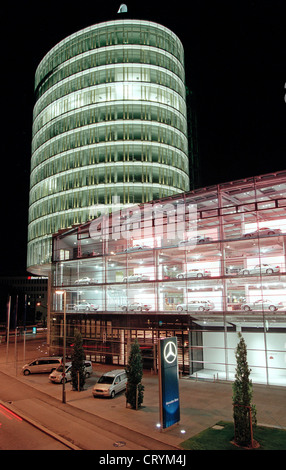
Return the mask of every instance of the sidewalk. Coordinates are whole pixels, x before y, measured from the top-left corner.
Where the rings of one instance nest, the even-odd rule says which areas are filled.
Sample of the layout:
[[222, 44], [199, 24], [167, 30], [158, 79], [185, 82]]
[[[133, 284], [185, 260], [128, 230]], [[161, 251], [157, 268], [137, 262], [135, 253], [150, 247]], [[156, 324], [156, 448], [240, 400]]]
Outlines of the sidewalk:
[[[180, 378], [180, 407], [181, 419], [179, 424], [162, 432], [157, 426], [159, 419], [159, 396], [158, 377], [145, 370], [143, 378], [143, 383], [145, 387], [143, 407], [137, 411], [126, 407], [124, 392], [112, 399], [93, 398], [91, 390], [94, 384], [102, 373], [115, 367], [98, 364], [94, 364], [94, 374], [86, 383], [85, 390], [81, 392], [72, 391], [70, 383], [66, 384], [66, 404], [62, 404], [62, 386], [50, 383], [46, 375], [23, 376], [19, 369], [17, 373], [8, 365], [0, 364], [0, 370], [14, 379], [43, 393], [40, 400], [15, 400], [11, 406], [32, 420], [39, 422], [44, 426], [50, 426], [47, 416], [46, 410], [51, 399], [59, 412], [67, 416], [65, 410], [77, 420], [81, 420], [86, 423], [94, 423], [107, 429], [114, 429], [115, 424], [128, 438], [128, 431], [138, 432], [143, 436], [149, 437], [158, 441], [158, 449], [162, 448], [159, 444], [172, 446], [179, 448], [181, 442], [207, 428], [215, 425], [217, 421], [224, 420], [232, 421], [232, 390], [231, 383], [199, 381], [195, 381], [187, 378]], [[277, 387], [258, 385], [254, 385], [254, 393], [253, 400], [257, 409], [258, 424], [286, 428], [286, 391], [284, 387]], [[54, 420], [52, 426], [56, 425], [54, 421], [59, 421], [58, 430], [61, 436], [65, 438], [65, 429], [64, 424], [60, 425], [60, 420]]]

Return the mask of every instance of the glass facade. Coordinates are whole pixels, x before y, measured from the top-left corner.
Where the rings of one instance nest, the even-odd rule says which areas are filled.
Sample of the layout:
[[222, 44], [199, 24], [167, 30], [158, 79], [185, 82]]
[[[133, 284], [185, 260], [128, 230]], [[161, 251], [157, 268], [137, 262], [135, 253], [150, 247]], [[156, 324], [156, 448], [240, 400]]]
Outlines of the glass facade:
[[236, 368], [235, 351], [238, 340], [237, 332], [242, 332], [247, 344], [249, 365], [253, 382], [286, 386], [286, 171], [204, 188], [119, 210], [54, 236], [53, 243], [53, 261], [49, 329], [51, 352], [61, 353], [63, 332], [63, 299], [54, 292], [59, 288], [66, 291], [66, 309], [68, 346], [72, 342], [75, 327], [81, 331], [87, 356], [94, 361], [123, 365], [127, 363], [130, 343], [137, 336], [142, 351], [145, 367], [157, 368], [157, 344], [160, 337], [176, 335], [178, 339], [180, 368], [182, 373], [197, 378], [232, 380]]
[[157, 199], [189, 190], [189, 171], [186, 98], [183, 46], [177, 36], [167, 28], [152, 22], [136, 20], [117, 20], [98, 24], [84, 29], [68, 37], [55, 46], [43, 59], [36, 70], [35, 81], [36, 101], [33, 116], [33, 130], [30, 187], [27, 266], [30, 271], [41, 272], [51, 259], [51, 235], [62, 229], [91, 220], [100, 214], [104, 208], [111, 206], [114, 196], [123, 205], [131, 205]]

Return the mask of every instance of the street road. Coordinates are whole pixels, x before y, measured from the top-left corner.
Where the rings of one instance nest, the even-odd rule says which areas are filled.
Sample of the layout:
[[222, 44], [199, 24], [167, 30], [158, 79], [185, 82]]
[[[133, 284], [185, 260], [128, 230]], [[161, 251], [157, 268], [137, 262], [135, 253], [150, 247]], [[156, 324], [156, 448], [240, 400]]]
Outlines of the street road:
[[[15, 378], [4, 373], [0, 372], [0, 400], [5, 404], [11, 403], [14, 408], [25, 415], [40, 423], [52, 432], [61, 436], [79, 448], [85, 450], [116, 450], [117, 443], [124, 444], [124, 450], [161, 450], [176, 449], [176, 448], [158, 441], [150, 436], [146, 436], [140, 433], [100, 417], [68, 404], [63, 404], [58, 400], [25, 383], [19, 381]], [[15, 442], [13, 449], [23, 448], [27, 443], [24, 436], [19, 444]], [[12, 426], [18, 426], [17, 430], [20, 434], [26, 432], [19, 426], [23, 423], [16, 419]], [[13, 446], [13, 441], [7, 437], [8, 442], [7, 445]], [[43, 448], [41, 441], [36, 448]], [[89, 401], [95, 402], [91, 395]], [[48, 384], [53, 387], [58, 387], [54, 384]], [[31, 380], [36, 380], [32, 375]]]
[[16, 414], [12, 412], [2, 404], [0, 404], [0, 450], [69, 450], [65, 445], [28, 423]]
[[[30, 418], [40, 424], [53, 433], [63, 437], [79, 448], [89, 450], [114, 450], [119, 446], [124, 446], [124, 450], [165, 450], [177, 448], [156, 440], [139, 432], [134, 431], [120, 424], [114, 423], [110, 415], [107, 420], [94, 414], [95, 408], [104, 406], [108, 408], [119, 407], [125, 410], [125, 399], [124, 394], [119, 394], [111, 404], [109, 400], [94, 400], [91, 393], [91, 388], [96, 380], [96, 373], [87, 381], [88, 390], [78, 396], [74, 391], [72, 401], [77, 400], [79, 396], [84, 409], [61, 403], [62, 386], [50, 383], [47, 374], [37, 374], [26, 377], [23, 376], [21, 371], [24, 364], [38, 357], [47, 355], [47, 349], [45, 336], [36, 335], [27, 338], [24, 348], [23, 338], [17, 338], [17, 344], [11, 339], [8, 351], [5, 343], [0, 344], [0, 399], [4, 405], [11, 403], [12, 410]], [[5, 438], [1, 439], [0, 449], [44, 449], [48, 448], [55, 449], [62, 448], [62, 444], [54, 442], [47, 436], [36, 437], [41, 432], [16, 418], [11, 420], [6, 416], [0, 416], [2, 423], [0, 431]], [[67, 384], [68, 399], [71, 388], [70, 384]], [[50, 386], [54, 391], [50, 394]], [[88, 394], [85, 399], [83, 394]]]
[[[231, 383], [215, 382], [205, 382], [180, 379], [180, 390], [181, 419], [180, 424], [164, 433], [159, 433], [157, 427], [159, 409], [158, 404], [158, 377], [144, 372], [143, 382], [145, 387], [143, 409], [137, 412], [126, 408], [124, 393], [117, 395], [113, 400], [105, 399], [94, 399], [92, 395], [92, 387], [100, 375], [113, 366], [94, 364], [92, 376], [86, 381], [85, 390], [80, 392], [73, 392], [70, 384], [66, 385], [67, 403], [62, 404], [62, 386], [50, 382], [47, 374], [36, 374], [29, 376], [23, 376], [21, 369], [24, 363], [46, 354], [45, 338], [36, 338], [27, 342], [24, 356], [23, 344], [18, 343], [16, 354], [12, 341], [7, 359], [5, 343], [0, 344], [0, 399], [2, 403], [23, 417], [28, 416], [82, 449], [95, 450], [115, 450], [117, 445], [123, 445], [122, 450], [171, 450], [178, 449], [183, 439], [181, 432], [190, 437], [198, 433], [222, 420], [228, 421], [232, 420], [232, 392]], [[286, 428], [286, 400], [285, 387], [266, 386], [255, 384], [253, 400], [258, 411], [258, 424]], [[7, 417], [0, 415], [1, 427], [6, 429]], [[17, 421], [9, 424], [22, 431], [22, 423]]]

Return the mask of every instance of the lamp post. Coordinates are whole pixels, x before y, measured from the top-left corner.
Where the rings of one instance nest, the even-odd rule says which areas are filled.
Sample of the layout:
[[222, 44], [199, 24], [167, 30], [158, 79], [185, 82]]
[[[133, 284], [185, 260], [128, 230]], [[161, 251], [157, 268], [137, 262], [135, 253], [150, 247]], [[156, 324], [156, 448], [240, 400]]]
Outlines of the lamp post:
[[63, 377], [62, 386], [63, 384], [62, 391], [62, 402], [66, 404], [66, 399], [65, 380], [66, 360], [66, 291], [64, 290], [58, 290], [57, 289], [56, 294], [63, 295], [63, 302], [64, 310], [63, 308], [64, 319], [64, 323], [63, 327], [64, 331], [63, 338]]

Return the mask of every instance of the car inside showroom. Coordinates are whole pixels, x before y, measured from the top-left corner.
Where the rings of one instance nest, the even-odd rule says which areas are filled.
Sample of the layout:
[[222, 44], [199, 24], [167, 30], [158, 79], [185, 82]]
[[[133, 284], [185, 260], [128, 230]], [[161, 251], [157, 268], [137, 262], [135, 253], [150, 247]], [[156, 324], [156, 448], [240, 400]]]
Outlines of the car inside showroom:
[[[98, 212], [97, 217], [82, 225], [74, 226], [53, 236], [53, 260], [50, 284], [49, 339], [51, 353], [61, 353], [63, 349], [63, 329], [66, 325], [67, 348], [72, 344], [75, 328], [81, 331], [87, 360], [123, 366], [127, 364], [131, 342], [138, 338], [142, 354], [144, 367], [157, 371], [157, 347], [159, 338], [177, 335], [179, 352], [179, 366], [181, 374], [198, 379], [233, 380], [236, 366], [235, 353], [240, 331], [246, 341], [252, 381], [257, 383], [286, 386], [286, 271], [285, 267], [286, 213], [286, 172], [278, 172], [199, 189], [143, 204], [123, 206], [117, 200], [110, 213]], [[66, 296], [56, 295], [60, 289]]]

